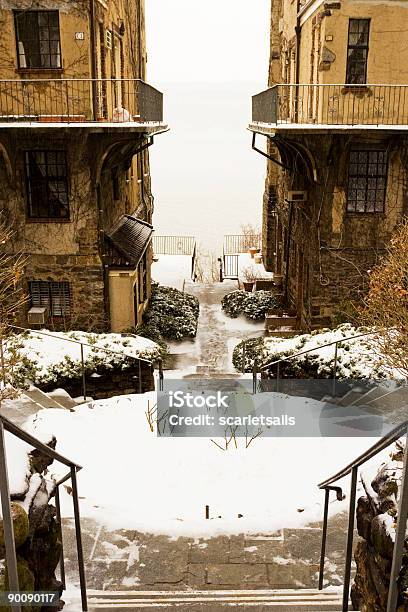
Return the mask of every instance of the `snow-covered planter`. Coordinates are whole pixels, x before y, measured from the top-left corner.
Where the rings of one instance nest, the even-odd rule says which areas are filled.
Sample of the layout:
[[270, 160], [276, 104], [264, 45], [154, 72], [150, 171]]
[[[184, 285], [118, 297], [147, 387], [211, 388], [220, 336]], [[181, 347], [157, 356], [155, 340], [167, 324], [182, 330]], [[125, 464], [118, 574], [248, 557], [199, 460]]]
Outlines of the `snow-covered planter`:
[[100, 372], [113, 372], [124, 371], [135, 368], [136, 363], [135, 358], [143, 358], [151, 361], [157, 359], [160, 355], [160, 347], [150, 340], [142, 337], [123, 337], [119, 334], [100, 334], [75, 331], [65, 333], [46, 330], [41, 330], [46, 336], [36, 332], [32, 332], [11, 336], [8, 340], [6, 346], [6, 358], [18, 355], [18, 362], [13, 368], [10, 381], [15, 387], [24, 388], [29, 383], [42, 387], [56, 384], [62, 380], [78, 379], [82, 376], [81, 348], [79, 343], [83, 343], [85, 374], [90, 375]]
[[392, 376], [398, 377], [397, 373], [391, 372], [383, 365], [381, 356], [376, 345], [375, 335], [360, 338], [353, 340], [342, 340], [351, 336], [356, 336], [371, 331], [367, 328], [356, 328], [349, 324], [344, 324], [332, 330], [327, 329], [297, 336], [293, 338], [271, 338], [257, 339], [246, 343], [246, 349], [244, 353], [242, 342], [235, 347], [233, 355], [233, 364], [241, 372], [243, 368], [243, 356], [245, 352], [245, 371], [252, 371], [255, 358], [260, 368], [271, 362], [279, 360], [313, 348], [317, 350], [294, 358], [282, 365], [281, 371], [284, 376], [303, 378], [307, 377], [332, 378], [335, 346], [323, 346], [339, 340], [337, 358], [337, 378], [342, 379], [353, 379], [384, 378]]
[[244, 291], [237, 290], [227, 294], [223, 297], [221, 302], [222, 308], [226, 315], [232, 318], [236, 318], [243, 314], [248, 318], [254, 320], [260, 320], [264, 319], [267, 312], [271, 309], [276, 308], [278, 304], [276, 295], [269, 291], [262, 290], [251, 293]]
[[163, 344], [166, 340], [181, 340], [184, 338], [195, 338], [197, 331], [197, 325], [199, 313], [199, 302], [194, 296], [182, 292], [174, 288], [160, 286], [156, 284], [152, 289], [152, 295], [150, 300], [149, 307], [144, 317], [144, 323], [137, 329], [137, 333], [156, 342]]

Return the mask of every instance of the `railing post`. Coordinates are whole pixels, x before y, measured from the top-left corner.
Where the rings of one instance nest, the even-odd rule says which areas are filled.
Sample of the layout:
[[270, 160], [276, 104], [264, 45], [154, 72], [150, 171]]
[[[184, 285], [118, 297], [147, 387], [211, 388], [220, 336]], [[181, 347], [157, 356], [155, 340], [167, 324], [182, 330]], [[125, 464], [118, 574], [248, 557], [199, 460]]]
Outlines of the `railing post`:
[[253, 394], [255, 395], [257, 392], [257, 361], [258, 360], [254, 359], [253, 368]]
[[142, 392], [142, 375], [141, 362], [139, 358], [138, 363], [138, 389], [140, 395]]
[[62, 524], [60, 502], [59, 488], [57, 485], [55, 492], [56, 516], [58, 524], [59, 524], [61, 541], [60, 567], [60, 576], [63, 590], [67, 589], [66, 588], [65, 564], [64, 557], [63, 537], [62, 530]]
[[[1, 503], [3, 519], [4, 539], [5, 543], [6, 561], [8, 573], [8, 586], [10, 591], [19, 592], [19, 584], [17, 564], [17, 558], [11, 509], [9, 484], [6, 453], [4, 427], [2, 420], [0, 418], [0, 487]], [[21, 606], [16, 604], [10, 608], [16, 612], [21, 612]]]
[[71, 465], [71, 475], [72, 491], [74, 511], [74, 517], [76, 537], [77, 549], [78, 565], [80, 585], [82, 608], [82, 612], [88, 612], [86, 582], [84, 560], [80, 522], [79, 502], [78, 495], [76, 467]]
[[404, 549], [404, 545], [406, 534], [406, 528], [408, 513], [408, 434], [407, 432], [404, 454], [404, 458], [402, 478], [399, 493], [397, 526], [394, 546], [387, 605], [387, 612], [395, 612], [398, 600], [398, 580], [401, 567]]
[[357, 478], [358, 472], [358, 467], [356, 466], [352, 468], [351, 477], [350, 493], [349, 512], [349, 516], [346, 553], [344, 582], [342, 611], [347, 612], [348, 608], [350, 588], [351, 568], [353, 548], [354, 524], [355, 519], [356, 501]]
[[242, 373], [245, 374], [246, 368], [246, 341], [243, 341], [242, 350]]
[[2, 384], [4, 389], [6, 386], [6, 370], [5, 366], [4, 351], [3, 340], [4, 339], [0, 338], [0, 364], [1, 368]]
[[277, 364], [276, 375], [276, 392], [280, 391], [279, 390], [280, 372], [280, 362], [279, 360]]
[[81, 364], [82, 382], [83, 396], [85, 402], [87, 399], [86, 380], [85, 371], [84, 352], [84, 348], [82, 342], [80, 346], [81, 350]]
[[319, 573], [319, 578], [318, 589], [323, 590], [325, 558], [327, 534], [328, 516], [329, 501], [330, 489], [325, 488], [325, 497], [324, 508], [323, 523], [322, 534], [321, 551]]
[[158, 360], [159, 368], [159, 390], [162, 391], [163, 391], [163, 377], [164, 379], [163, 370], [163, 361], [161, 358]]
[[336, 342], [335, 345], [334, 363], [333, 368], [333, 382], [332, 393], [333, 397], [336, 397], [336, 386], [337, 374], [338, 354], [338, 342]]

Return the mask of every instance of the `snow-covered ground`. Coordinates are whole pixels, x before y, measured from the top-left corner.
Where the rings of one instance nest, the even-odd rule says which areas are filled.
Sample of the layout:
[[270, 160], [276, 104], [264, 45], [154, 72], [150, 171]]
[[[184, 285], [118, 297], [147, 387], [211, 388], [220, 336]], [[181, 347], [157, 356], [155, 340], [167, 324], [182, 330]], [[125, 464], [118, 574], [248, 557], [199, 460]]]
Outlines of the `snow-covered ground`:
[[[41, 411], [27, 422], [28, 429], [43, 438], [54, 434], [57, 439], [57, 450], [83, 466], [79, 476], [79, 490], [82, 516], [92, 518], [112, 529], [128, 528], [158, 534], [200, 536], [237, 533], [267, 533], [283, 527], [296, 527], [321, 518], [323, 496], [316, 484], [343, 467], [375, 441], [368, 438], [340, 439], [329, 438], [291, 439], [258, 438], [246, 449], [243, 439], [236, 449], [222, 451], [207, 438], [159, 438], [150, 430], [145, 412], [156, 403], [155, 393], [138, 396], [124, 396], [80, 406], [73, 412], [50, 409]], [[63, 487], [62, 494], [63, 516], [72, 517], [72, 499]], [[49, 471], [59, 476], [65, 474], [66, 468], [53, 464]], [[343, 510], [346, 503], [332, 502], [331, 512]], [[210, 505], [211, 520], [204, 520], [205, 505]]]
[[47, 383], [55, 381], [62, 376], [76, 375], [81, 364], [81, 348], [79, 343], [84, 343], [84, 360], [86, 368], [95, 368], [99, 365], [110, 368], [115, 368], [126, 362], [131, 358], [138, 357], [150, 360], [157, 358], [159, 354], [159, 348], [156, 343], [140, 336], [122, 336], [118, 334], [98, 334], [79, 331], [74, 331], [65, 333], [51, 331], [44, 329], [38, 332], [32, 331], [28, 333], [14, 336], [7, 342], [5, 356], [11, 359], [17, 349], [19, 359], [14, 368], [13, 375], [14, 380], [29, 378], [36, 384]]
[[162, 285], [175, 288], [179, 290], [183, 290], [184, 283], [191, 280], [192, 276], [192, 257], [185, 255], [157, 255], [157, 261], [153, 261], [152, 266], [152, 279]]

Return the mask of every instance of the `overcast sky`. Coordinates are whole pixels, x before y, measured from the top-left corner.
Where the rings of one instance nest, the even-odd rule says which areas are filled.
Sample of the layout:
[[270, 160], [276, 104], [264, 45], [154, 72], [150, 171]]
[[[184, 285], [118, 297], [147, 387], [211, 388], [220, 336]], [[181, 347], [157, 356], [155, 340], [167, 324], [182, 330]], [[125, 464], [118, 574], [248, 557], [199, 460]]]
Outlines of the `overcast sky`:
[[220, 253], [223, 234], [239, 232], [241, 224], [251, 221], [260, 225], [265, 169], [265, 160], [251, 150], [251, 135], [246, 128], [250, 118], [251, 96], [265, 88], [267, 83], [269, 47], [270, 0], [145, 0], [148, 55], [148, 82], [163, 90], [165, 98], [165, 118], [172, 131], [157, 137], [151, 151], [152, 179], [155, 198], [155, 211], [154, 222], [157, 233], [194, 234], [201, 243]]

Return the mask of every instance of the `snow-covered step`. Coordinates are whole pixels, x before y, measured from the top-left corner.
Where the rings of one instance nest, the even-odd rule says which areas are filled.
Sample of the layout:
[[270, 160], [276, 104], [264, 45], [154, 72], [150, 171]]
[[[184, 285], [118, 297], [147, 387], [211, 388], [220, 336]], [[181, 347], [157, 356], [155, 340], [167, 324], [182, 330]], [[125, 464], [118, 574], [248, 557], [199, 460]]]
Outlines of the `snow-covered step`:
[[226, 591], [154, 591], [118, 592], [106, 591], [89, 593], [90, 612], [96, 611], [105, 612], [112, 610], [119, 612], [133, 610], [155, 609], [164, 612], [175, 609], [181, 612], [186, 612], [192, 610], [199, 610], [205, 612], [213, 612], [234, 607], [260, 612], [266, 608], [289, 611], [333, 611], [341, 609], [341, 591], [337, 589], [328, 589], [321, 591], [314, 589], [300, 589], [298, 590], [248, 590]]
[[30, 387], [29, 389], [24, 391], [23, 395], [27, 397], [37, 404], [42, 408], [48, 409], [49, 408], [66, 409], [66, 407], [59, 402], [57, 400], [36, 387]]

